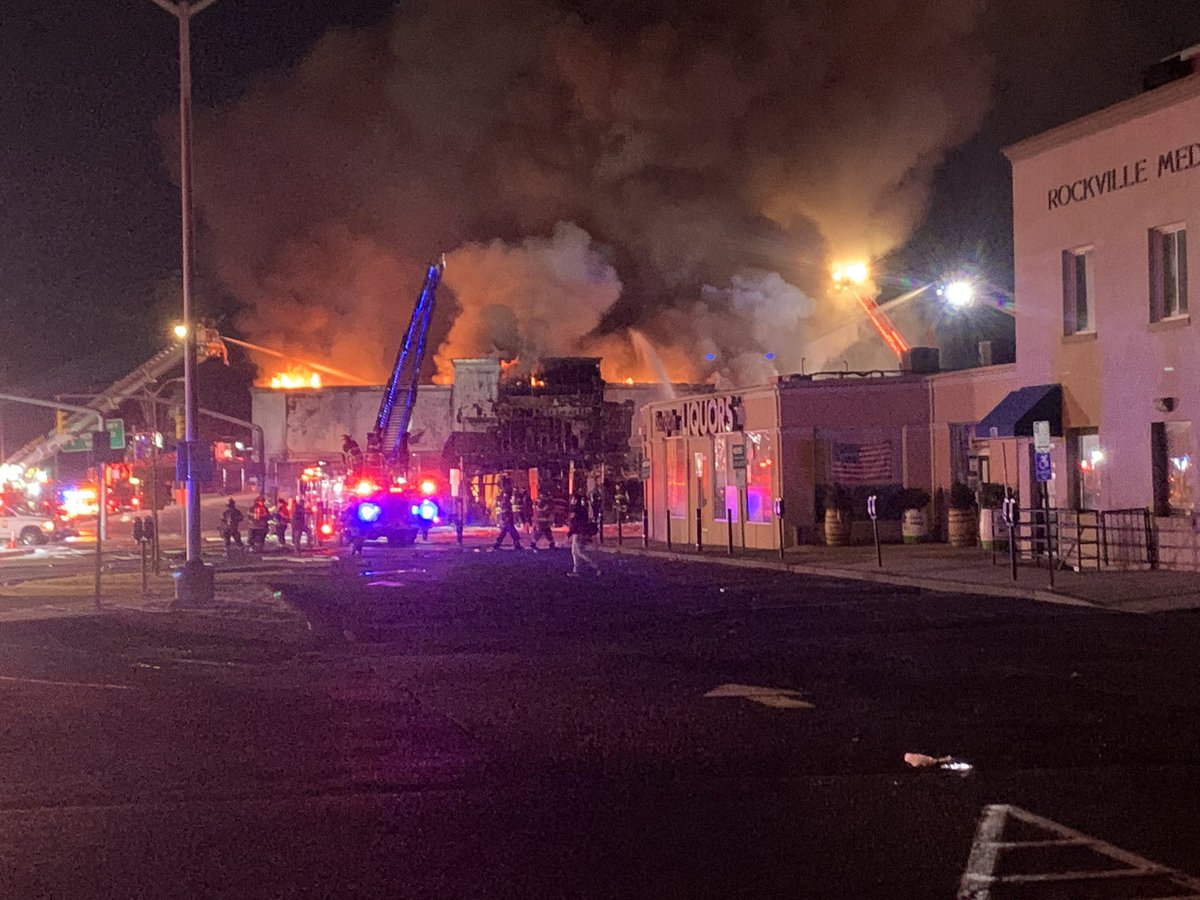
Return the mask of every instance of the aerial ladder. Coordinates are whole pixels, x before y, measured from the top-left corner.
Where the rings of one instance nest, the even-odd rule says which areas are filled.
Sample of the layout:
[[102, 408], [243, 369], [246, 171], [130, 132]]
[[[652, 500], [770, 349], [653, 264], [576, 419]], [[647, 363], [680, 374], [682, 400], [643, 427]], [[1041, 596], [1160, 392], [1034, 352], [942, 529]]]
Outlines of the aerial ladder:
[[[142, 396], [144, 390], [181, 364], [183, 360], [184, 342], [179, 341], [166, 348], [116, 382], [87, 401], [86, 406], [104, 415], [116, 411], [124, 401]], [[33, 439], [10, 456], [6, 462], [23, 467], [35, 466], [51, 457], [80, 434], [94, 430], [95, 416], [79, 413], [72, 413], [66, 417], [61, 430], [54, 430]]]
[[407, 477], [409, 460], [409, 434], [422, 364], [436, 300], [436, 295], [445, 267], [444, 255], [428, 267], [422, 287], [384, 392], [373, 429], [368, 435], [363, 475], [373, 476], [381, 482], [391, 483], [396, 477]]

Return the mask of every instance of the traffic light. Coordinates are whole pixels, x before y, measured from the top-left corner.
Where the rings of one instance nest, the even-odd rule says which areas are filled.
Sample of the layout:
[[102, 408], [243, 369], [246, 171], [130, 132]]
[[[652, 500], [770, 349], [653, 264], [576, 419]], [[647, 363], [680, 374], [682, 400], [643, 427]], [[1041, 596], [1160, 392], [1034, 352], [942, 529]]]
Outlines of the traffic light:
[[182, 409], [173, 411], [175, 426], [175, 436], [177, 440], [181, 440], [185, 438], [186, 434], [185, 417]]
[[143, 520], [136, 517], [133, 520], [133, 537], [136, 542], [140, 543], [145, 540], [144, 527]]
[[68, 415], [69, 415], [68, 411], [59, 409], [61, 410], [56, 410], [56, 432], [59, 434], [65, 434]]

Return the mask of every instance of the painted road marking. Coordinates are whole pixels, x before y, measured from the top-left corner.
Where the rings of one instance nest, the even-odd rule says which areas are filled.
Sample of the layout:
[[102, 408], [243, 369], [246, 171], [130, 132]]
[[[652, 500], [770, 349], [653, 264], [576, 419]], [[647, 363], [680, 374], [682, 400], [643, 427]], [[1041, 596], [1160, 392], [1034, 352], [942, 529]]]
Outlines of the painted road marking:
[[27, 677], [10, 676], [0, 675], [0, 682], [22, 683], [52, 686], [104, 689], [113, 690], [131, 690], [133, 686], [108, 683], [94, 683], [52, 680]]
[[802, 694], [796, 690], [727, 683], [718, 686], [705, 694], [705, 698], [738, 698], [774, 708], [801, 709], [814, 709], [815, 705], [802, 699]]
[[[1070, 896], [1085, 899], [1090, 885], [1102, 890], [1117, 882], [1141, 879], [1160, 883], [1170, 890], [1188, 892], [1161, 895], [1163, 899], [1182, 900], [1200, 897], [1200, 880], [1017, 807], [1001, 804], [984, 807], [957, 896], [958, 900], [990, 900], [994, 886], [1004, 885], [1006, 897], [1016, 897], [1020, 886], [1026, 886], [1075, 885]], [[1050, 856], [1060, 848], [1083, 848], [1103, 859], [1104, 868], [1016, 872], [1000, 875], [996, 873], [1000, 860], [1006, 851], [1045, 849]], [[1041, 839], [1002, 840], [1005, 828], [1010, 821], [1021, 823], [1047, 835]], [[1111, 866], [1113, 862], [1123, 864], [1118, 867]], [[1103, 896], [1113, 896], [1110, 889]]]

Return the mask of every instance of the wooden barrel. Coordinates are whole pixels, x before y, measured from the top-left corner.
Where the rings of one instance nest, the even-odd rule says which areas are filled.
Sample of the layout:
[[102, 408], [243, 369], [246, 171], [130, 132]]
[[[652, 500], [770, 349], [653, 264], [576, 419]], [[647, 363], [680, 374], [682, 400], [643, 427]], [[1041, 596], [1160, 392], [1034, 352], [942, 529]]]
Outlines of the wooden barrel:
[[948, 532], [948, 542], [950, 546], [959, 547], [974, 546], [976, 538], [976, 520], [977, 514], [974, 508], [961, 509], [951, 508], [948, 512], [947, 522]]
[[844, 546], [850, 544], [850, 517], [836, 509], [827, 509], [825, 512], [824, 525], [825, 543], [830, 546]]
[[920, 543], [925, 541], [928, 535], [928, 524], [924, 510], [920, 509], [909, 509], [904, 511], [902, 519], [902, 537], [904, 543]]

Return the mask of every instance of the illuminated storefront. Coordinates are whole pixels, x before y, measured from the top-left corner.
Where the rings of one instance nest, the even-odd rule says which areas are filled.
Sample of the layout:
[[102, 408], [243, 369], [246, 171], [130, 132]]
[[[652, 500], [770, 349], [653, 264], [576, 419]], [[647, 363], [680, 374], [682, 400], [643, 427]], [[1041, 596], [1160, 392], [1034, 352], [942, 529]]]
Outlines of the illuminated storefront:
[[925, 376], [896, 373], [859, 378], [832, 373], [823, 377], [787, 376], [775, 384], [647, 405], [640, 421], [644, 457], [649, 463], [647, 498], [652, 540], [674, 542], [719, 547], [773, 548], [817, 540], [821, 501], [835, 483], [863, 501], [872, 490], [905, 486], [931, 488], [930, 380]]

